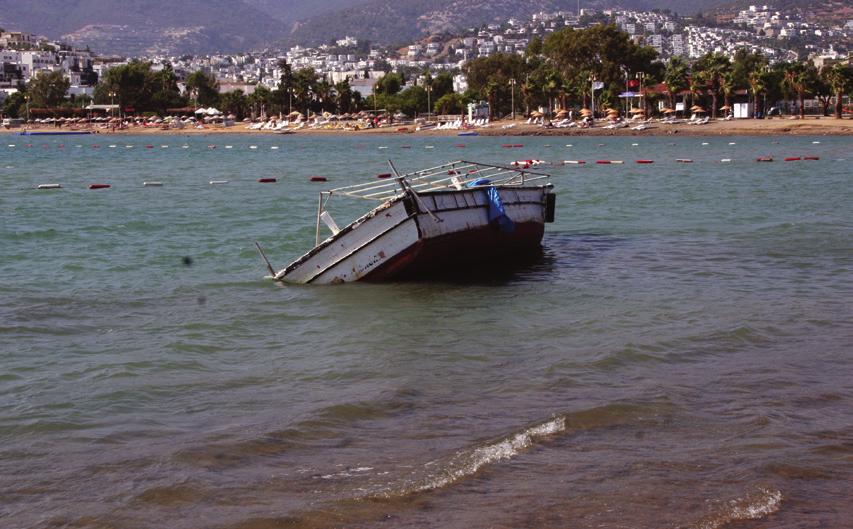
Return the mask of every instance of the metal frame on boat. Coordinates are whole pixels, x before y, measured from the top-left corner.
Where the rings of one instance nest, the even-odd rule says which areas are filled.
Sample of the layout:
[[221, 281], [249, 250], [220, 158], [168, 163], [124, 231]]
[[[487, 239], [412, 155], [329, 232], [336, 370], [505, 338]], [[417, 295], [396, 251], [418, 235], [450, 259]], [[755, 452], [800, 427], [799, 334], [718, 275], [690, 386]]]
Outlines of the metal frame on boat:
[[[323, 191], [319, 193], [314, 248], [277, 273], [258, 247], [274, 279], [284, 282], [326, 284], [365, 280], [375, 281], [477, 270], [477, 266], [498, 259], [509, 260], [523, 257], [540, 250], [545, 222], [553, 221], [555, 199], [551, 184], [542, 182], [550, 175], [525, 169], [460, 160], [405, 174], [399, 174], [389, 161], [395, 177]], [[337, 226], [327, 209], [330, 199], [336, 195], [379, 202], [378, 206], [342, 229]], [[325, 224], [332, 232], [331, 236], [321, 241], [321, 224]]]

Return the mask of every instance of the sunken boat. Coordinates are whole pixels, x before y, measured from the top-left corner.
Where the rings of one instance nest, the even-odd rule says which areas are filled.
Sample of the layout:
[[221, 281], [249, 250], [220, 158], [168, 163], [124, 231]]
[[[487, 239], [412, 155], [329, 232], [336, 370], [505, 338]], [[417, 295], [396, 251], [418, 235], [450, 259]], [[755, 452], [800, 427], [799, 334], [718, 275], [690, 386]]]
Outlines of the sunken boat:
[[[526, 166], [508, 167], [461, 160], [406, 174], [399, 174], [391, 163], [393, 173], [378, 175], [380, 179], [320, 192], [316, 220], [315, 247], [282, 269], [276, 272], [258, 245], [273, 279], [283, 282], [305, 284], [332, 284], [359, 281], [384, 281], [400, 279], [417, 279], [436, 275], [449, 276], [485, 266], [523, 259], [540, 253], [545, 223], [554, 221], [555, 196], [547, 174], [531, 171]], [[377, 206], [343, 228], [339, 228], [326, 207], [334, 195], [376, 202]], [[332, 234], [321, 240], [324, 225]]]

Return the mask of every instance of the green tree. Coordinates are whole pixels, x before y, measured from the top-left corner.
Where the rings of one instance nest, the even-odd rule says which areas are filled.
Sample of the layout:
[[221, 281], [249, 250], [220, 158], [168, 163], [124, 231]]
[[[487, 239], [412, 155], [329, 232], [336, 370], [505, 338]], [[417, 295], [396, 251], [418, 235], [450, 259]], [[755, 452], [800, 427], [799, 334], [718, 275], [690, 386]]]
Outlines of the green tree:
[[689, 68], [686, 62], [678, 56], [675, 56], [670, 58], [666, 66], [664, 77], [664, 82], [667, 87], [667, 93], [671, 108], [675, 109], [675, 97], [689, 87], [688, 78]]
[[236, 115], [238, 120], [242, 120], [246, 113], [248, 106], [248, 101], [243, 91], [238, 89], [221, 94], [218, 104], [223, 112]]
[[4, 100], [2, 110], [2, 114], [14, 118], [21, 118], [25, 117], [25, 113], [26, 101], [25, 97], [26, 93], [21, 91], [13, 93]]
[[309, 106], [312, 102], [313, 94], [317, 81], [317, 74], [313, 68], [304, 68], [297, 71], [293, 77], [293, 89], [298, 108], [303, 112], [306, 117], [308, 116]]
[[526, 79], [527, 68], [523, 58], [516, 54], [497, 53], [486, 57], [480, 57], [471, 61], [466, 64], [466, 71], [469, 87], [479, 98], [489, 102], [491, 118], [496, 114], [504, 115], [510, 112], [511, 100], [511, 91], [510, 79]]
[[731, 63], [727, 56], [717, 53], [712, 52], [701, 57], [693, 66], [692, 73], [701, 83], [701, 90], [706, 93], [710, 94], [712, 99], [711, 112], [711, 118], [717, 118], [717, 104], [723, 83], [723, 79], [731, 74]]
[[118, 104], [120, 109], [131, 108], [140, 112], [154, 110], [152, 98], [156, 88], [156, 82], [149, 62], [134, 60], [127, 64], [114, 67], [105, 73], [95, 89], [94, 98], [97, 104]]
[[219, 101], [219, 85], [215, 77], [211, 74], [200, 70], [190, 74], [187, 78], [186, 83], [186, 87], [188, 92], [197, 105], [206, 107], [215, 106]]
[[392, 72], [385, 75], [377, 80], [375, 87], [377, 94], [386, 95], [393, 95], [399, 93], [404, 82], [401, 74]]
[[28, 91], [31, 98], [31, 105], [38, 107], [51, 108], [58, 107], [63, 101], [70, 85], [70, 82], [60, 70], [53, 72], [41, 72], [32, 78], [29, 84]]
[[835, 118], [840, 119], [843, 117], [843, 97], [853, 86], [853, 66], [838, 62], [821, 70], [821, 75], [826, 83], [831, 89], [835, 96], [835, 101], [834, 114]]
[[783, 84], [786, 87], [797, 96], [800, 119], [804, 118], [805, 111], [804, 104], [806, 93], [813, 93], [817, 80], [817, 72], [815, 67], [810, 63], [804, 63], [797, 62], [788, 64], [784, 71]]
[[168, 108], [176, 108], [186, 106], [186, 99], [181, 95], [177, 81], [177, 77], [170, 63], [166, 63], [160, 72], [151, 72], [151, 81], [152, 85], [151, 104], [160, 115], [165, 115]]
[[457, 114], [462, 112], [464, 107], [464, 103], [462, 95], [452, 92], [442, 95], [434, 104], [434, 111], [438, 114]]
[[454, 92], [453, 83], [453, 78], [448, 72], [442, 72], [432, 79], [430, 84], [432, 91], [431, 95], [432, 99], [436, 101], [445, 95]]

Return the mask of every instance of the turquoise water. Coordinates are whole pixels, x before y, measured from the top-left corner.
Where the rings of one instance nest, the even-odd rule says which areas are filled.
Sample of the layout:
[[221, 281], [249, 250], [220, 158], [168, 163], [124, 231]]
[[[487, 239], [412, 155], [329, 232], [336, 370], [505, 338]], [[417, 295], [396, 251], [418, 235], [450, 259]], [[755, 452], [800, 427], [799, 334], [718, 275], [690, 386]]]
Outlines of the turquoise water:
[[[35, 138], [1, 135], [0, 151], [0, 527], [148, 528], [392, 527], [846, 527], [853, 514], [853, 309], [853, 199], [849, 137], [557, 137], [512, 139], [525, 147], [505, 150], [503, 138], [367, 137], [110, 136]], [[542, 259], [527, 267], [474, 281], [321, 287], [281, 286], [263, 279], [266, 272], [252, 244], [257, 239], [278, 268], [312, 247], [317, 191], [388, 173], [388, 158], [405, 171], [459, 159], [504, 163], [530, 158], [554, 161], [585, 159], [588, 164], [547, 167], [558, 195], [556, 223], [547, 225]], [[340, 225], [363, 212], [368, 204], [335, 197], [331, 208]], [[782, 162], [785, 156], [819, 156], [817, 161]], [[34, 190], [41, 183], [62, 183], [60, 190]], [[625, 160], [625, 165], [595, 165], [597, 159]], [[110, 190], [87, 190], [90, 183], [110, 183]], [[309, 183], [311, 175], [327, 176], [328, 183]], [[755, 163], [757, 156], [774, 156], [774, 163]], [[276, 184], [258, 184], [260, 177], [277, 177]], [[143, 187], [143, 181], [161, 181], [164, 187]]]

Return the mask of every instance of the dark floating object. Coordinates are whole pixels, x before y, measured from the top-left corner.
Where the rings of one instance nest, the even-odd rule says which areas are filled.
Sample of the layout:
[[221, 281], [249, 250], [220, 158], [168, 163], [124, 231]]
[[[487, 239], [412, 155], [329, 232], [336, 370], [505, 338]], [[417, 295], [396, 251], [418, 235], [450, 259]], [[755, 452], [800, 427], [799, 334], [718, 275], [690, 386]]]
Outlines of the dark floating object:
[[260, 183], [276, 183], [278, 179], [274, 178], [259, 178], [258, 181]]
[[308, 181], [315, 182], [325, 182], [329, 179], [323, 176], [311, 176]]
[[112, 186], [109, 184], [90, 184], [87, 189], [93, 190], [110, 188]]

